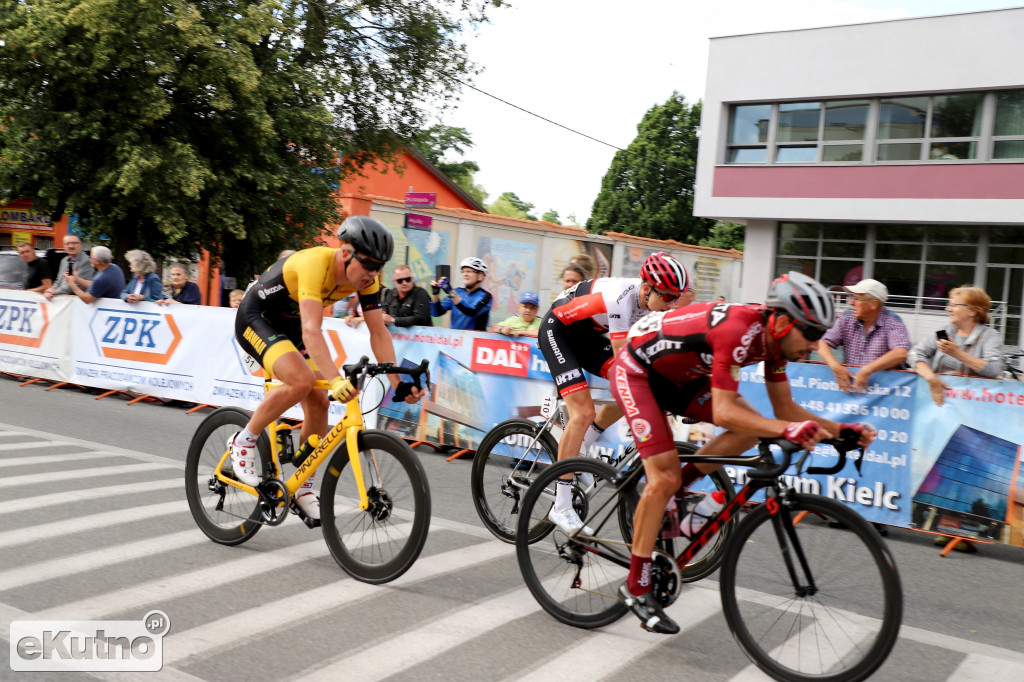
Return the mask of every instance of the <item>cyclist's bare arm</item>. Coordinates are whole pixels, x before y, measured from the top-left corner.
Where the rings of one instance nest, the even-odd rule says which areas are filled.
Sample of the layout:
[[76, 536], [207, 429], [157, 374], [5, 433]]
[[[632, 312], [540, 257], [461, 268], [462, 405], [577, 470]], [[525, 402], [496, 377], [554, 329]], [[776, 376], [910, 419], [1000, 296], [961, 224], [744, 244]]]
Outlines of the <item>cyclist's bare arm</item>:
[[299, 302], [303, 343], [309, 356], [316, 365], [324, 379], [330, 380], [340, 374], [332, 359], [326, 342], [323, 337], [322, 329], [323, 317], [323, 303], [313, 299], [305, 299]]
[[[376, 361], [380, 363], [386, 362], [395, 363], [396, 357], [392, 339], [383, 319], [383, 312], [380, 308], [364, 311], [364, 320], [370, 334], [370, 345]], [[414, 386], [410, 395], [404, 400], [408, 403], [415, 403], [422, 395], [422, 391]], [[396, 390], [400, 382], [400, 376], [396, 374], [387, 374], [392, 385]]]
[[[840, 437], [840, 432], [842, 428], [842, 424], [822, 417], [811, 412], [802, 407], [793, 400], [790, 385], [786, 382], [768, 383], [768, 395], [772, 403], [774, 414], [782, 419], [792, 421], [798, 421], [812, 420], [816, 422], [834, 437]], [[874, 431], [862, 433], [858, 443], [861, 448], [865, 448], [870, 445], [876, 435]]]
[[828, 433], [820, 437], [825, 438], [832, 438], [830, 425], [838, 430], [838, 425], [828, 420], [822, 420], [799, 406], [792, 399], [788, 383], [784, 382], [765, 382], [776, 418], [767, 418], [752, 410], [738, 392], [722, 389], [712, 388], [712, 410], [715, 424], [729, 431], [764, 438], [780, 438], [791, 421], [817, 420]]

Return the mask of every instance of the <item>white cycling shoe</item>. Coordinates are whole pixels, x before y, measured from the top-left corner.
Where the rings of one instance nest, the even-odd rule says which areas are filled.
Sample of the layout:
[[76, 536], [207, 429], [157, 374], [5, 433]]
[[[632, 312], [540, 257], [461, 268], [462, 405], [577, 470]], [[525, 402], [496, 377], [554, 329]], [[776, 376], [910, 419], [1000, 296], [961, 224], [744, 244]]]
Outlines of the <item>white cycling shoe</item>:
[[569, 508], [562, 511], [556, 511], [553, 506], [548, 515], [548, 520], [555, 525], [567, 535], [571, 535], [582, 529], [582, 533], [586, 535], [593, 535], [594, 531], [585, 525], [573, 508]]
[[230, 451], [232, 470], [236, 479], [246, 485], [255, 486], [260, 483], [260, 476], [257, 467], [258, 452], [256, 446], [246, 447], [235, 445], [236, 433], [228, 439], [227, 446]]
[[308, 490], [304, 492], [300, 492], [298, 496], [293, 499], [295, 503], [307, 517], [313, 520], [320, 520], [320, 503], [317, 494], [312, 491]]

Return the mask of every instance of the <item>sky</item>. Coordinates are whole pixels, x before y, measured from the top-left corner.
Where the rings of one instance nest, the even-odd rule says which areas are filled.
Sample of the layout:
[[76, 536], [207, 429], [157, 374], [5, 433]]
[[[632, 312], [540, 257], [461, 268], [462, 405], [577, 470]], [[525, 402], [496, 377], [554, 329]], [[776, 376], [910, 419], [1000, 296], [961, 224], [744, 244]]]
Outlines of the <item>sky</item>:
[[455, 110], [443, 113], [433, 121], [467, 129], [474, 144], [464, 157], [481, 166], [474, 179], [489, 193], [488, 203], [509, 190], [536, 207], [532, 213], [538, 217], [550, 208], [556, 210], [565, 224], [572, 213], [584, 225], [616, 149], [629, 146], [645, 113], [677, 91], [690, 102], [701, 100], [705, 86], [709, 40], [713, 37], [998, 9], [1024, 5], [1024, 0], [774, 0], [528, 0], [511, 0], [514, 6], [491, 10], [491, 22], [464, 36], [470, 56], [483, 70], [471, 83], [478, 89], [600, 141], [590, 140], [465, 87]]

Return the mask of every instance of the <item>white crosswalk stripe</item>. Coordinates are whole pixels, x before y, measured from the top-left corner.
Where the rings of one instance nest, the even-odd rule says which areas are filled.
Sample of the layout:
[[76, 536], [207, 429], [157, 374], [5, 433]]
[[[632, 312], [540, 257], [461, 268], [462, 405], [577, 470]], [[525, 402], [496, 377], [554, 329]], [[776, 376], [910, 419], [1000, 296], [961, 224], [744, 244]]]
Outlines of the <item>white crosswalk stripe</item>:
[[[25, 443], [11, 443], [12, 435], [39, 437], [32, 433], [0, 427], [0, 485], [9, 495], [0, 505], [5, 530], [0, 533], [0, 638], [8, 638], [12, 620], [107, 619], [117, 614], [142, 613], [165, 604], [207, 603], [221, 591], [241, 584], [254, 586], [252, 604], [234, 604], [226, 611], [199, 608], [191, 619], [182, 617], [164, 639], [164, 670], [152, 679], [185, 682], [220, 679], [231, 662], [218, 663], [219, 656], [243, 656], [240, 635], [254, 646], [283, 632], [354, 607], [372, 613], [379, 602], [429, 597], [430, 584], [474, 585], [469, 579], [482, 571], [498, 571], [511, 577], [438, 612], [419, 611], [385, 635], [304, 663], [286, 672], [267, 673], [266, 679], [333, 680], [420, 679], [426, 667], [475, 642], [501, 641], [503, 634], [536, 617], [553, 624], [519, 579], [514, 547], [497, 541], [471, 517], [460, 521], [434, 516], [427, 550], [403, 577], [387, 585], [369, 585], [352, 580], [335, 565], [318, 530], [312, 534], [293, 518], [280, 531], [268, 527], [242, 548], [219, 547], [210, 542], [193, 523], [184, 497], [180, 463], [141, 454], [130, 464], [131, 452], [70, 440], [42, 439]], [[610, 626], [592, 631], [574, 630], [569, 646], [541, 646], [520, 656], [515, 670], [497, 675], [499, 679], [538, 682], [549, 679], [624, 679], [651, 654], [672, 650], [691, 633], [714, 627], [730, 666], [715, 677], [741, 682], [768, 679], [737, 651], [722, 620], [717, 582], [687, 585], [670, 612], [684, 630], [678, 639], [646, 634], [630, 614]], [[946, 680], [988, 682], [1023, 679], [1024, 653], [906, 626], [901, 629], [901, 642], [937, 648], [960, 655]], [[104, 528], [137, 530], [111, 547], [90, 548], [70, 542], [78, 534]], [[281, 577], [283, 571], [307, 562], [314, 581], [298, 589]], [[91, 577], [127, 566], [141, 567], [130, 582], [118, 584]], [[43, 464], [64, 466], [51, 473], [3, 477], [3, 469]], [[82, 446], [85, 452], [47, 456], [39, 448], [70, 443]], [[87, 574], [94, 583], [88, 591], [59, 591], [62, 581], [82, 580]], [[78, 481], [76, 489], [49, 493], [41, 481]], [[34, 485], [41, 493], [12, 500], [9, 492]], [[96, 673], [95, 680], [136, 679], [123, 673]], [[177, 566], [166, 564], [170, 553], [197, 558]], [[52, 520], [66, 505], [76, 505], [74, 516]], [[40, 589], [48, 597], [34, 607], [27, 596]], [[29, 562], [19, 563], [13, 559], [28, 550], [36, 550]], [[431, 547], [432, 539], [442, 537], [453, 545]], [[40, 543], [49, 543], [57, 549], [47, 556]], [[44, 512], [46, 521], [35, 523], [33, 517]], [[152, 478], [158, 479], [130, 482], [131, 477]]]

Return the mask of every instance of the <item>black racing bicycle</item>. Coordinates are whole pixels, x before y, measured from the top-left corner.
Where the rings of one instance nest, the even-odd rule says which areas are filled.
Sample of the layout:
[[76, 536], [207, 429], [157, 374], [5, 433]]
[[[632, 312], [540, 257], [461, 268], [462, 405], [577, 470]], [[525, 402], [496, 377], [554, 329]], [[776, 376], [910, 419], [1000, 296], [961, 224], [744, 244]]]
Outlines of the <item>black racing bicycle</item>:
[[[865, 679], [883, 663], [896, 641], [902, 618], [902, 588], [893, 557], [875, 529], [852, 509], [830, 498], [795, 490], [783, 477], [800, 447], [785, 439], [762, 439], [758, 455], [730, 458], [680, 454], [680, 461], [749, 467], [747, 482], [692, 539], [679, 538], [685, 547], [677, 554], [660, 544], [653, 555], [652, 580], [655, 597], [666, 607], [679, 597], [690, 561], [725, 529], [733, 528], [726, 536], [719, 581], [725, 619], [738, 644], [756, 665], [775, 679], [789, 681], [820, 680], [835, 682]], [[516, 543], [518, 561], [526, 584], [541, 606], [557, 620], [576, 627], [593, 628], [609, 625], [628, 612], [617, 591], [629, 573], [633, 513], [642, 483], [642, 466], [620, 471], [594, 459], [574, 458], [545, 468], [523, 498]], [[530, 542], [528, 530], [547, 517], [556, 480], [566, 474], [587, 474], [594, 479], [589, 494], [573, 496], [577, 511], [593, 534], [581, 530], [569, 537], [556, 528], [541, 542]], [[827, 441], [839, 454], [834, 466], [808, 467], [812, 453], [805, 451], [795, 464], [795, 474], [832, 474], [840, 472], [855, 441]], [[766, 497], [740, 520], [740, 512], [762, 490]]]
[[[553, 430], [565, 420], [562, 411], [563, 401], [559, 398], [542, 411], [544, 422], [515, 418], [497, 424], [483, 438], [475, 454], [471, 474], [471, 489], [474, 505], [484, 526], [498, 538], [509, 543], [515, 542], [517, 525], [521, 516], [523, 498], [533, 481], [556, 462], [558, 445]], [[725, 540], [731, 529], [731, 524], [689, 562], [685, 570], [685, 578], [690, 581], [706, 576], [715, 570], [720, 562]], [[577, 509], [590, 507], [587, 500], [594, 491], [595, 478], [582, 472], [576, 479], [573, 489], [574, 505]], [[629, 472], [641, 467], [639, 454], [632, 440], [620, 455], [606, 463], [621, 472]], [[529, 531], [529, 542], [535, 542], [547, 536], [555, 527], [545, 518], [536, 518]], [[716, 471], [709, 475], [712, 486], [721, 490], [731, 499], [735, 493], [732, 482], [724, 472]], [[642, 479], [636, 489], [632, 507], [622, 506], [623, 523], [631, 525], [633, 510], [643, 484]], [[681, 458], [696, 452], [696, 446], [689, 443], [675, 442]], [[672, 540], [662, 541], [661, 550], [672, 554]], [[553, 486], [541, 494], [554, 499]]]

